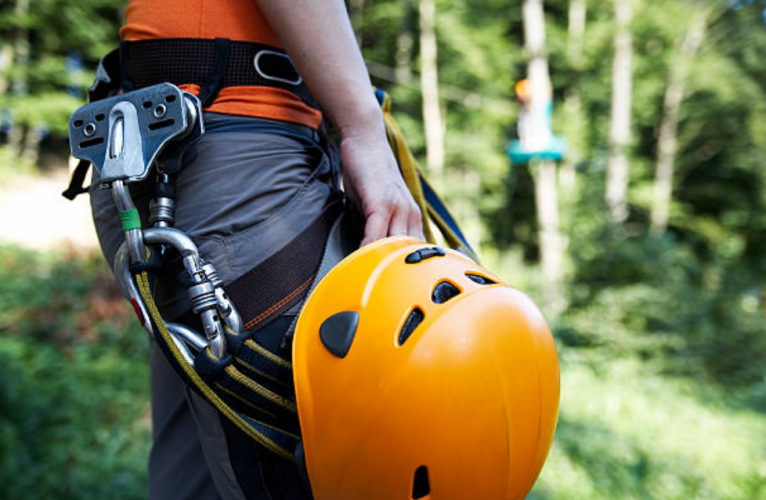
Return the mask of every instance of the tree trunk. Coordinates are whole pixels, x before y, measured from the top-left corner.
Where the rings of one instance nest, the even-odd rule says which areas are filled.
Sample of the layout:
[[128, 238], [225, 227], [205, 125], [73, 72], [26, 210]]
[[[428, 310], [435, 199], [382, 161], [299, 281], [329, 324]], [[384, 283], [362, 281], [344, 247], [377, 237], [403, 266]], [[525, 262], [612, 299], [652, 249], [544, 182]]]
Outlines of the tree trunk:
[[[562, 189], [566, 193], [571, 193], [575, 186], [576, 177], [575, 172], [575, 166], [581, 154], [580, 148], [585, 125], [582, 115], [581, 97], [578, 88], [574, 84], [567, 94], [565, 102], [565, 112], [568, 143], [567, 147], [568, 151], [559, 174], [559, 179]], [[569, 6], [567, 48], [567, 57], [569, 68], [579, 73], [582, 68], [583, 58], [583, 42], [585, 29], [587, 8], [586, 0], [571, 0]]]
[[423, 113], [427, 154], [427, 164], [429, 173], [438, 179], [442, 176], [444, 157], [444, 148], [443, 129], [439, 97], [437, 62], [437, 48], [435, 28], [435, 9], [434, 0], [420, 0], [419, 9], [420, 23], [421, 84], [423, 100]]
[[[15, 58], [11, 65], [24, 69], [28, 63], [30, 47], [29, 40], [29, 32], [24, 23], [19, 23], [14, 36], [12, 54]], [[8, 134], [8, 150], [9, 154], [6, 157], [8, 162], [12, 163], [16, 162], [21, 154], [23, 137], [24, 137], [24, 126], [14, 122]], [[19, 72], [17, 71], [11, 80], [10, 85], [12, 94], [16, 96], [24, 96], [27, 92], [27, 82], [23, 71]], [[14, 13], [17, 19], [23, 19], [27, 14], [29, 10], [29, 0], [16, 0]], [[10, 163], [9, 167], [15, 166]]]
[[23, 162], [27, 165], [37, 165], [39, 158], [40, 150], [40, 146], [42, 139], [41, 131], [35, 127], [31, 127], [26, 130], [26, 133], [24, 138], [23, 149], [21, 155]]
[[[553, 317], [557, 315], [564, 309], [563, 288], [563, 248], [560, 228], [555, 161], [534, 161], [531, 169], [535, 177], [535, 187], [537, 214], [539, 227], [539, 238], [542, 270], [545, 282], [545, 294], [546, 308]], [[549, 76], [548, 63], [545, 52], [545, 30], [543, 5], [542, 0], [525, 0], [523, 7], [525, 46], [528, 58], [528, 77], [531, 93], [530, 107], [546, 107], [550, 105], [551, 86]]]
[[654, 195], [651, 213], [651, 233], [656, 234], [661, 234], [667, 229], [672, 193], [672, 182], [674, 171], [674, 163], [677, 150], [677, 135], [680, 109], [685, 93], [685, 85], [688, 75], [689, 65], [696, 55], [705, 36], [708, 15], [707, 11], [698, 11], [693, 18], [684, 39], [671, 63], [668, 85], [664, 96], [663, 115], [659, 131], [658, 142], [658, 152], [654, 186]]
[[395, 73], [397, 82], [408, 83], [412, 80], [412, 54], [414, 45], [412, 4], [410, 0], [402, 0], [401, 4], [402, 8], [402, 22], [396, 40]]
[[365, 0], [350, 0], [348, 4], [349, 8], [349, 16], [353, 26], [358, 46], [361, 50], [363, 46], [363, 15]]
[[606, 200], [612, 222], [623, 223], [628, 218], [628, 207], [627, 198], [629, 178], [629, 167], [627, 153], [630, 140], [632, 93], [632, 35], [630, 29], [632, 14], [630, 0], [614, 0], [617, 29], [614, 42], [615, 47], [613, 66], [610, 138], [610, 148], [607, 172]]
[[[16, 29], [13, 52], [16, 58], [15, 65], [25, 68], [28, 63], [30, 49], [29, 32], [25, 25], [24, 23]], [[22, 72], [17, 72], [12, 82], [12, 90], [15, 95], [26, 95], [27, 91], [27, 84], [25, 76]], [[15, 16], [19, 19], [25, 18], [29, 10], [29, 0], [17, 0], [15, 7]]]
[[0, 50], [0, 95], [4, 95], [9, 90], [10, 86], [9, 80], [7, 74], [11, 69], [13, 67], [14, 55], [13, 45], [9, 44], [4, 44]]
[[535, 184], [536, 204], [539, 228], [539, 239], [543, 274], [545, 279], [545, 300], [549, 311], [554, 317], [564, 309], [563, 286], [563, 241], [560, 231], [560, 220], [558, 206], [558, 197], [556, 183], [556, 163], [551, 160], [543, 160], [536, 163], [536, 173]]
[[567, 58], [570, 67], [578, 69], [582, 68], [583, 56], [583, 40], [585, 31], [587, 7], [586, 0], [570, 0], [568, 18]]

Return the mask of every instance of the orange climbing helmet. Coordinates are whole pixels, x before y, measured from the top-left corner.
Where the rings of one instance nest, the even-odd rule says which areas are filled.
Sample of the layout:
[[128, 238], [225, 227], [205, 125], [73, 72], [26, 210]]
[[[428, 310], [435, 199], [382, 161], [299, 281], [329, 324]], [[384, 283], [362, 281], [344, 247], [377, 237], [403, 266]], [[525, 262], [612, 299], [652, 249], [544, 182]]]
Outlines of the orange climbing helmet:
[[540, 473], [554, 436], [559, 404], [559, 366], [552, 335], [540, 311], [530, 299], [458, 252], [442, 249], [411, 238], [398, 237], [381, 240], [356, 251], [328, 273], [311, 294], [298, 321], [293, 347], [294, 378], [302, 436], [300, 452], [315, 500], [508, 500], [525, 498]]

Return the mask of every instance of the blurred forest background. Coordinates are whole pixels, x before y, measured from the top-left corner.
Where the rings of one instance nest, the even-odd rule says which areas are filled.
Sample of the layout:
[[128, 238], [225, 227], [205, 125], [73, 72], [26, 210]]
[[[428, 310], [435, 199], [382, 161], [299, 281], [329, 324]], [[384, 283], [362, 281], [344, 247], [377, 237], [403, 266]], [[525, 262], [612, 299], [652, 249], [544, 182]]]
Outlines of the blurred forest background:
[[[751, 0], [545, 0], [545, 48], [526, 51], [522, 0], [349, 0], [348, 9], [375, 84], [392, 93], [395, 114], [412, 147], [479, 248], [485, 264], [541, 303], [556, 335], [562, 363], [562, 407], [556, 439], [547, 464], [530, 499], [766, 499], [766, 7], [766, 2]], [[14, 231], [0, 231], [0, 474], [4, 498], [104, 499], [145, 497], [146, 463], [150, 440], [146, 338], [111, 283], [111, 277], [97, 250], [71, 241], [37, 249], [15, 242]], [[31, 220], [53, 221], [43, 202], [19, 197], [16, 206], [1, 203], [32, 182], [65, 177], [68, 149], [65, 130], [69, 114], [81, 104], [99, 57], [116, 46], [124, 0], [1, 0], [0, 9], [0, 228]], [[554, 105], [553, 127], [570, 145], [564, 161], [512, 166], [505, 152], [508, 141], [515, 137], [519, 110], [513, 90], [532, 56], [548, 60]], [[42, 226], [26, 228], [41, 238], [55, 229]]]

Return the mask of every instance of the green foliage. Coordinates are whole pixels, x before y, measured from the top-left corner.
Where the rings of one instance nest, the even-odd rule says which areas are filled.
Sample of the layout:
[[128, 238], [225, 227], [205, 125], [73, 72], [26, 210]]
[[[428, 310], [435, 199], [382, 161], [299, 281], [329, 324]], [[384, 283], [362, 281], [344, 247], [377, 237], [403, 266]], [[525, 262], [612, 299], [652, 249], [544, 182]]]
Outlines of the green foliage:
[[4, 498], [53, 498], [62, 499], [145, 498], [145, 466], [150, 438], [146, 390], [148, 386], [148, 346], [146, 335], [131, 322], [132, 316], [100, 261], [74, 259], [58, 255], [44, 255], [0, 246], [0, 363], [4, 367], [0, 374], [0, 479], [4, 485]]
[[[84, 91], [72, 97], [69, 89], [85, 89], [92, 79], [97, 62], [104, 54], [115, 47], [119, 41], [117, 27], [121, 20], [125, 1], [119, 0], [93, 0], [73, 2], [62, 0], [33, 0], [31, 8], [25, 13], [16, 13], [16, 2], [0, 2], [0, 45], [13, 47], [15, 51], [20, 40], [27, 39], [29, 46], [29, 59], [24, 63], [17, 61], [6, 68], [0, 68], [0, 74], [11, 82], [24, 82], [25, 91], [15, 90], [0, 97], [0, 108], [6, 111], [15, 124], [24, 128], [46, 127], [58, 138], [65, 138], [69, 114], [83, 103]], [[84, 69], [80, 71], [67, 69], [67, 56], [83, 58]], [[21, 28], [28, 30], [25, 38]]]
[[553, 449], [539, 481], [529, 498], [544, 499], [689, 499], [757, 499], [766, 496], [766, 424], [762, 415], [744, 407], [731, 404], [731, 396], [702, 387], [687, 379], [671, 379], [658, 373], [645, 363], [634, 359], [565, 355], [563, 365], [561, 415]]
[[26, 96], [14, 98], [0, 99], [0, 102], [7, 102], [10, 108], [14, 110], [13, 114], [16, 124], [32, 128], [49, 127], [52, 132], [62, 136], [66, 135], [69, 116], [84, 103], [81, 100], [70, 95], [55, 92], [36, 96]]

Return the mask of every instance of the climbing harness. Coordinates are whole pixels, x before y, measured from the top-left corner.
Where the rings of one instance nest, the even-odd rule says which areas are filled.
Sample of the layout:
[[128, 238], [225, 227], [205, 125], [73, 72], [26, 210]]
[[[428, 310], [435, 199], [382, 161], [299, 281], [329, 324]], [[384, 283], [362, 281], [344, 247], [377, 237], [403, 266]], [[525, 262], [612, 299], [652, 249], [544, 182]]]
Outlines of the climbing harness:
[[[206, 39], [176, 38], [165, 38], [135, 41], [122, 41], [119, 48], [110, 52], [100, 60], [92, 86], [88, 90], [88, 102], [95, 102], [121, 91], [127, 93], [161, 83], [170, 83], [176, 85], [194, 85], [200, 88], [198, 97], [203, 109], [209, 106], [224, 88], [238, 86], [268, 87], [292, 93], [313, 109], [319, 109], [318, 105], [300, 76], [288, 55], [282, 49], [254, 42], [234, 41], [226, 38]], [[77, 165], [69, 186], [63, 195], [70, 200], [87, 191], [83, 184], [90, 166], [89, 162], [83, 160]]]
[[122, 86], [126, 92], [160, 83], [191, 84], [199, 86], [201, 90], [199, 97], [204, 109], [211, 104], [221, 89], [236, 86], [247, 86], [270, 87], [293, 93], [311, 108], [319, 109], [317, 104], [291, 60], [284, 50], [254, 42], [235, 41], [224, 38], [210, 39], [165, 38], [136, 41], [123, 41], [119, 49]]
[[[257, 44], [225, 40], [164, 39], [122, 43], [121, 48], [102, 59], [88, 94], [90, 103], [75, 111], [69, 122], [71, 155], [81, 160], [64, 195], [70, 199], [88, 190], [82, 186], [91, 164], [97, 171], [101, 189], [110, 189], [119, 213], [125, 240], [117, 252], [112, 266], [120, 289], [130, 301], [142, 326], [154, 339], [167, 361], [189, 387], [216, 407], [225, 418], [261, 446], [285, 459], [293, 460], [300, 441], [300, 427], [293, 389], [292, 364], [273, 347], [264, 345], [260, 333], [269, 328], [286, 330], [281, 348], [287, 350], [298, 318], [280, 317], [288, 310], [300, 310], [317, 283], [335, 263], [353, 250], [337, 243], [344, 255], [328, 255], [331, 240], [340, 240], [343, 201], [335, 196], [298, 237], [225, 287], [211, 262], [206, 262], [191, 237], [175, 228], [175, 181], [181, 169], [181, 158], [187, 145], [205, 133], [202, 111], [226, 86], [243, 85], [269, 86], [293, 92], [313, 108], [316, 104], [284, 51]], [[478, 260], [455, 221], [418, 166], [390, 112], [391, 102], [385, 91], [374, 90], [383, 111], [388, 139], [407, 185], [423, 213], [424, 233], [430, 242], [435, 242], [429, 219], [433, 219], [448, 245]], [[158, 281], [170, 279], [170, 261], [180, 261], [179, 285], [186, 290], [191, 312], [174, 322], [165, 321], [154, 299]], [[148, 226], [144, 224], [131, 194], [131, 185], [154, 183], [155, 194], [149, 205]], [[200, 85], [199, 97], [176, 87], [182, 84]], [[167, 64], [187, 60], [194, 64]]]
[[[241, 316], [225, 291], [213, 265], [205, 261], [189, 236], [173, 227], [174, 215], [173, 181], [180, 168], [178, 159], [187, 143], [204, 133], [200, 100], [168, 82], [87, 104], [72, 114], [69, 126], [71, 152], [77, 158], [92, 163], [99, 174], [101, 187], [110, 189], [118, 209], [125, 238], [115, 257], [114, 273], [123, 292], [130, 300], [142, 325], [153, 337], [169, 362], [190, 387], [209, 401], [236, 426], [261, 445], [286, 459], [291, 459], [298, 439], [297, 412], [288, 387], [291, 375], [290, 363], [265, 349], [247, 332]], [[156, 277], [173, 251], [180, 257], [184, 271], [178, 279], [186, 289], [192, 311], [202, 326], [202, 334], [183, 324], [165, 322], [153, 300]], [[150, 205], [152, 227], [144, 228], [130, 193], [129, 185], [155, 178], [156, 194]]]
[[[95, 81], [88, 91], [89, 102], [94, 102], [105, 98], [120, 90], [129, 92], [159, 83], [192, 84], [200, 86], [199, 100], [203, 109], [213, 101], [221, 89], [231, 86], [258, 86], [275, 88], [291, 92], [312, 108], [319, 109], [318, 105], [284, 50], [258, 43], [235, 41], [223, 38], [211, 39], [167, 38], [137, 41], [123, 41], [119, 47], [102, 58], [97, 69]], [[450, 247], [457, 249], [478, 261], [478, 256], [466, 239], [454, 218], [423, 173], [408, 146], [391, 112], [392, 103], [388, 94], [377, 87], [374, 91], [385, 120], [387, 137], [406, 184], [422, 213], [424, 234], [428, 242], [436, 242], [429, 221], [436, 225]], [[88, 190], [83, 185], [91, 162], [82, 159], [75, 170], [68, 188], [63, 194], [69, 200]]]

